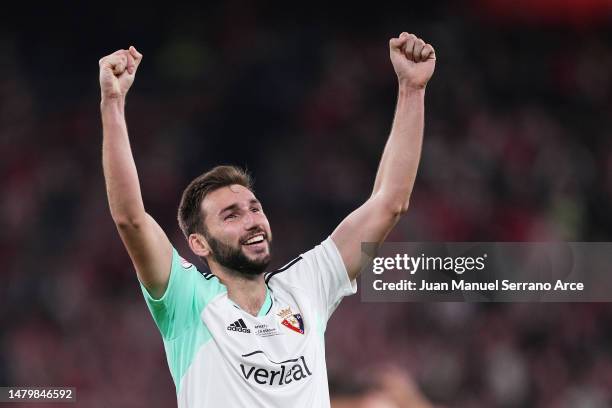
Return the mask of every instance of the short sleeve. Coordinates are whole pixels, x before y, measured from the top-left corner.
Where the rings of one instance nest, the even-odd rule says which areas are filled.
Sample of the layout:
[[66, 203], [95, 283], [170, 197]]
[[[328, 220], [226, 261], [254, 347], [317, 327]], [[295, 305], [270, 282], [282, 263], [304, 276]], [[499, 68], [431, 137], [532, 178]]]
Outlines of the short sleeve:
[[341, 256], [335, 244], [330, 236], [320, 244], [294, 260], [287, 266], [269, 274], [268, 279], [279, 279], [304, 290], [310, 293], [316, 304], [317, 309], [324, 313], [326, 318], [330, 317], [344, 296], [348, 296], [357, 292], [357, 280], [349, 280], [347, 271]]
[[205, 307], [216, 295], [225, 291], [225, 287], [212, 275], [205, 276], [200, 273], [195, 266], [184, 260], [173, 247], [171, 269], [168, 284], [164, 294], [158, 299], [153, 298], [144, 285], [139, 282], [144, 297], [152, 316], [164, 339], [168, 340], [176, 337], [199, 322], [201, 312]]

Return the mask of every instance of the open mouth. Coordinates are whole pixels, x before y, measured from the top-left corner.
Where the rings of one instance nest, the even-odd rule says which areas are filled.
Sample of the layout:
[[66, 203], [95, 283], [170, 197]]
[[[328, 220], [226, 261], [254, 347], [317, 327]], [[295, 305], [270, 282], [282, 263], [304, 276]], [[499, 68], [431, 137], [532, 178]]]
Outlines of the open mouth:
[[265, 239], [264, 234], [262, 233], [252, 237], [243, 243], [243, 245], [248, 246], [260, 244], [264, 243]]

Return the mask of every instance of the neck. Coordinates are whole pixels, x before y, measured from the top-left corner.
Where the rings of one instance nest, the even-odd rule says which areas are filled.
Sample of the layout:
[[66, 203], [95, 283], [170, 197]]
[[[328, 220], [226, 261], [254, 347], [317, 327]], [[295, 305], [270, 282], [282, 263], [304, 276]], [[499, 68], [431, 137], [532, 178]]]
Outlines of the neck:
[[227, 288], [228, 297], [243, 310], [256, 317], [265, 300], [267, 291], [263, 273], [255, 276], [245, 276], [235, 271], [223, 267], [219, 265], [211, 264], [211, 270]]

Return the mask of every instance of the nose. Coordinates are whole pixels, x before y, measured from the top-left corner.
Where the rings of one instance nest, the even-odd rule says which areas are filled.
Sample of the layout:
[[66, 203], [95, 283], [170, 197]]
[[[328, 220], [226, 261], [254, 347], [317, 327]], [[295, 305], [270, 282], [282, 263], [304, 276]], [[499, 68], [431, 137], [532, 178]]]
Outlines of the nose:
[[253, 214], [249, 211], [243, 218], [243, 224], [245, 229], [248, 230], [252, 229], [255, 225], [255, 222]]

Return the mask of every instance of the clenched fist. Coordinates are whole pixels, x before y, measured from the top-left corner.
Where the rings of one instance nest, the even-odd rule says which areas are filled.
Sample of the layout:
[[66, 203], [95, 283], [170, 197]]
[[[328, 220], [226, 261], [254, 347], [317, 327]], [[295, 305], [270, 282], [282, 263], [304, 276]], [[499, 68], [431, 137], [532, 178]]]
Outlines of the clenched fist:
[[120, 98], [124, 98], [133, 82], [136, 71], [143, 57], [132, 45], [128, 50], [119, 50], [99, 60], [100, 74], [100, 86], [102, 99]]
[[404, 32], [397, 38], [391, 38], [389, 42], [390, 54], [390, 58], [399, 81], [401, 85], [407, 86], [414, 89], [423, 89], [432, 75], [435, 67], [436, 56], [433, 47], [414, 35]]

